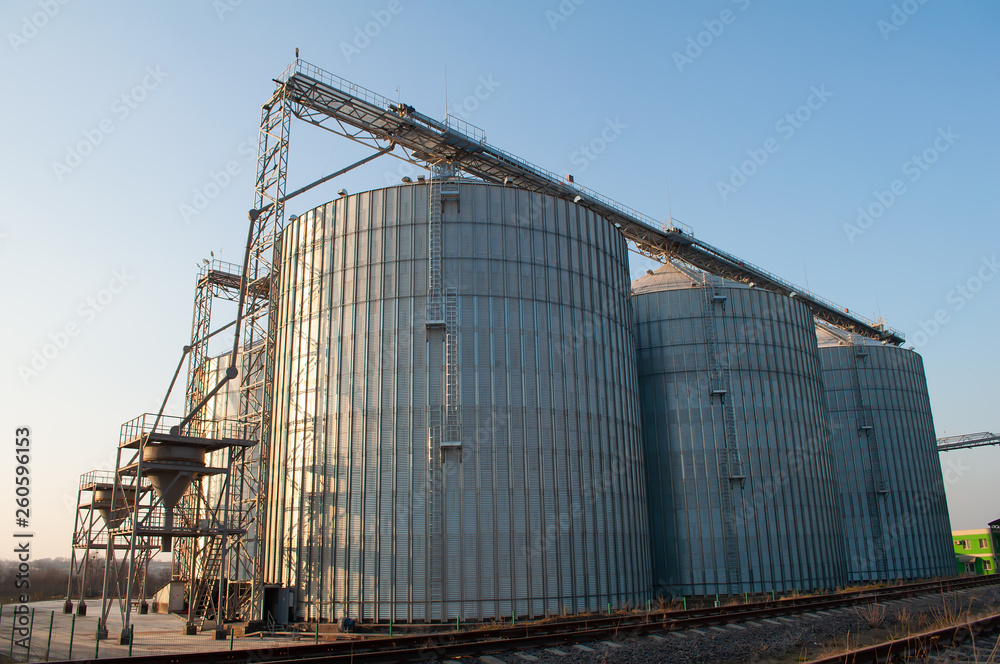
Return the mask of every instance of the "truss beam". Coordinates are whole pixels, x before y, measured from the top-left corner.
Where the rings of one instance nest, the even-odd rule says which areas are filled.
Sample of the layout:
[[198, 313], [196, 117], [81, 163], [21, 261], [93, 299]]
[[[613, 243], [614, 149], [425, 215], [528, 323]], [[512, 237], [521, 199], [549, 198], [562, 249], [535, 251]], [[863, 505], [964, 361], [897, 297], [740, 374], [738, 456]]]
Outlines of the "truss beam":
[[943, 452], [961, 449], [966, 449], [994, 445], [1000, 445], [1000, 435], [989, 432], [980, 432], [978, 433], [966, 434], [942, 438], [937, 439], [937, 448], [939, 452]]
[[859, 335], [895, 345], [903, 343], [903, 334], [880, 323], [863, 317], [794, 285], [752, 264], [697, 239], [671, 221], [666, 226], [625, 206], [488, 144], [453, 127], [416, 112], [412, 107], [397, 103], [301, 60], [297, 60], [277, 79], [294, 116], [378, 150], [393, 142], [401, 147], [399, 157], [424, 168], [441, 163], [451, 163], [470, 174], [490, 182], [505, 183], [579, 203], [610, 220], [641, 253], [662, 262], [675, 258], [712, 274], [799, 299], [810, 308], [816, 318]]

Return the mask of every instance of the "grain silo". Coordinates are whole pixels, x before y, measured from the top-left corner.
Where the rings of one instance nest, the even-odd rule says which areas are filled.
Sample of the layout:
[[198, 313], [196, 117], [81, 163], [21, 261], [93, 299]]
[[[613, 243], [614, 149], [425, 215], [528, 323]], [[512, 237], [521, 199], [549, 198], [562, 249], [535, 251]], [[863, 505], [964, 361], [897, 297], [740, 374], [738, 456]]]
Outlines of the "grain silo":
[[922, 358], [913, 351], [879, 343], [819, 324], [817, 330], [837, 467], [840, 473], [849, 577], [854, 582], [942, 576], [954, 574], [951, 528]]
[[343, 616], [380, 621], [481, 620], [599, 610], [644, 602], [651, 582], [626, 243], [611, 224], [583, 206], [541, 194], [469, 180], [433, 179], [345, 196], [290, 220], [279, 239], [278, 305], [272, 325], [276, 335], [276, 365], [264, 580], [293, 591], [293, 614], [301, 619], [337, 619]]
[[808, 308], [794, 299], [713, 277], [673, 262], [633, 282], [639, 375], [656, 591], [668, 595], [700, 596], [834, 588], [846, 579], [838, 489], [832, 459], [813, 318]]

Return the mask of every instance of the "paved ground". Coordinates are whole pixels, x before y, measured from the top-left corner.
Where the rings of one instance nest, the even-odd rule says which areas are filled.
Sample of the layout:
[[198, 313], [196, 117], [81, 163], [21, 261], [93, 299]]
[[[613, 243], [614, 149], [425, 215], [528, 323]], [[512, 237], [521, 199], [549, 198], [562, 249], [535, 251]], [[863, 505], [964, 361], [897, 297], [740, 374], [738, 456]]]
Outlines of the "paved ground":
[[[120, 657], [129, 655], [129, 646], [118, 646], [118, 637], [122, 628], [121, 614], [115, 604], [108, 619], [109, 639], [100, 641], [99, 648], [95, 638], [100, 608], [100, 600], [88, 601], [88, 616], [81, 617], [63, 614], [63, 600], [29, 603], [29, 607], [35, 611], [31, 639], [31, 661], [45, 661], [47, 652], [49, 661], [69, 659], [72, 634], [72, 659], [93, 659], [96, 651], [99, 657]], [[183, 635], [184, 619], [179, 616], [157, 614], [137, 615], [134, 611], [131, 617], [135, 638], [131, 654], [139, 655], [205, 651], [230, 649], [230, 642], [215, 641], [211, 631], [194, 636]], [[4, 605], [0, 611], [0, 656], [6, 658], [11, 652], [11, 635], [14, 605]], [[292, 643], [289, 639], [262, 639], [257, 637], [235, 638], [231, 647], [241, 649], [267, 648]], [[14, 644], [13, 659], [19, 662], [28, 661], [27, 650]], [[51, 638], [49, 642], [50, 619], [52, 623]]]

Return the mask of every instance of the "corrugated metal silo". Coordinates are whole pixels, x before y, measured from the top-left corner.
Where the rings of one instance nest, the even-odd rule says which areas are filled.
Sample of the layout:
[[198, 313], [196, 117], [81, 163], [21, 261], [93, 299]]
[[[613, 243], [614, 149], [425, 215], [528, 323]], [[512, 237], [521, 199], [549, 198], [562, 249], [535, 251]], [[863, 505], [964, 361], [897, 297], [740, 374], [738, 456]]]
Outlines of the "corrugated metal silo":
[[671, 262], [633, 282], [639, 374], [656, 587], [659, 593], [688, 596], [834, 588], [846, 580], [838, 488], [832, 457], [812, 314], [805, 305], [786, 297], [721, 280]]
[[837, 330], [818, 325], [817, 330], [837, 465], [840, 475], [849, 574], [852, 581], [905, 579], [954, 574], [951, 528], [922, 358], [915, 352], [894, 346], [887, 346]]
[[335, 619], [344, 616], [385, 621], [473, 620], [601, 609], [644, 601], [651, 583], [626, 245], [613, 226], [584, 207], [539, 194], [464, 180], [434, 180], [346, 196], [304, 214], [285, 226], [280, 244], [279, 305], [274, 322], [277, 344], [265, 579], [295, 589], [299, 617]]

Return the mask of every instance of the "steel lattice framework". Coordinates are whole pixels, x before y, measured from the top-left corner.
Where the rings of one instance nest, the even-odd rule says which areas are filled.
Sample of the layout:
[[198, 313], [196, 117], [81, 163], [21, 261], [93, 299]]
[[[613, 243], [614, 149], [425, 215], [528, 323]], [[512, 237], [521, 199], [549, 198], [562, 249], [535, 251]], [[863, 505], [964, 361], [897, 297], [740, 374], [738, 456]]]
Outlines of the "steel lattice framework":
[[481, 130], [450, 117], [443, 123], [301, 60], [295, 60], [278, 79], [280, 99], [287, 101], [296, 117], [381, 151], [397, 146], [401, 149], [393, 155], [424, 168], [437, 164], [451, 164], [469, 174], [490, 182], [504, 183], [570, 200], [590, 208], [611, 221], [639, 252], [663, 263], [672, 257], [712, 274], [797, 298], [809, 306], [814, 316], [835, 326], [862, 336], [897, 345], [905, 340], [901, 333], [881, 323], [867, 319], [790, 283], [750, 263], [700, 240], [672, 220], [664, 224], [595, 192], [486, 143]]
[[941, 438], [937, 439], [938, 451], [940, 452], [994, 445], [1000, 445], [1000, 435], [989, 432], [977, 432], [979, 433], [966, 434]]

